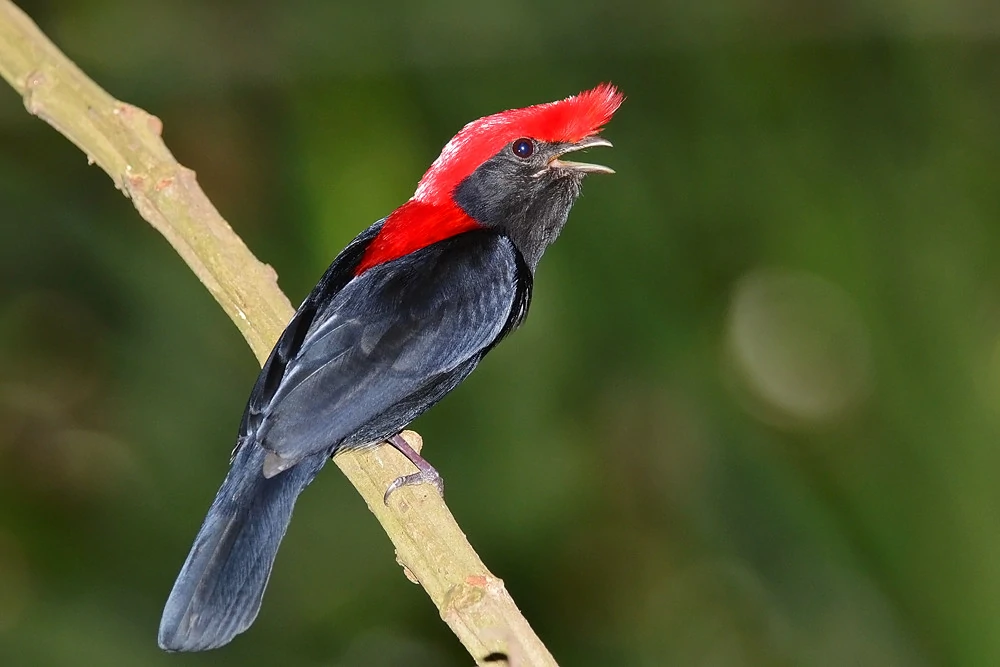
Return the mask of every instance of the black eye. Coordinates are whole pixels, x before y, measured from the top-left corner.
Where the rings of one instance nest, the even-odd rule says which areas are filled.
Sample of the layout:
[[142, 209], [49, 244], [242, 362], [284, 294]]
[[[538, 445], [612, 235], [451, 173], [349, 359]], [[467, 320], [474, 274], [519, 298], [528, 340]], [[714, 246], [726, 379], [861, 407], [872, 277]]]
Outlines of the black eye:
[[529, 138], [520, 138], [513, 143], [511, 147], [512, 152], [519, 158], [526, 159], [532, 155], [534, 151], [534, 144]]

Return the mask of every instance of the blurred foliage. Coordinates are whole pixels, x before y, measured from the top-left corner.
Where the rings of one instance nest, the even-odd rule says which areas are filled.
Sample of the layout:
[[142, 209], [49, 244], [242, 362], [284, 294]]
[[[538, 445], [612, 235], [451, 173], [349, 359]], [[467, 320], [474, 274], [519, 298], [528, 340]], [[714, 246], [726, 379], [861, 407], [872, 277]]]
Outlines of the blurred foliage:
[[[352, 235], [403, 202], [445, 141], [468, 120], [497, 110], [559, 98], [608, 79], [630, 96], [606, 133], [617, 147], [599, 156], [619, 174], [589, 179], [564, 236], [541, 263], [531, 317], [462, 387], [418, 423], [429, 457], [448, 480], [448, 501], [486, 562], [504, 580], [539, 633], [564, 665], [705, 666], [1000, 665], [1000, 269], [1000, 77], [1000, 5], [968, 2], [635, 2], [465, 3], [82, 0], [22, 4], [74, 60], [115, 95], [163, 117], [167, 141], [259, 257], [275, 266], [287, 293], [297, 302]], [[349, 485], [331, 469], [302, 497], [257, 622], [229, 647], [208, 655], [167, 656], [154, 643], [161, 606], [225, 469], [238, 420], [257, 368], [236, 330], [166, 244], [74, 147], [24, 111], [16, 94], [0, 94], [0, 665], [224, 665], [437, 666], [470, 664], [421, 591], [402, 576], [387, 540]]]

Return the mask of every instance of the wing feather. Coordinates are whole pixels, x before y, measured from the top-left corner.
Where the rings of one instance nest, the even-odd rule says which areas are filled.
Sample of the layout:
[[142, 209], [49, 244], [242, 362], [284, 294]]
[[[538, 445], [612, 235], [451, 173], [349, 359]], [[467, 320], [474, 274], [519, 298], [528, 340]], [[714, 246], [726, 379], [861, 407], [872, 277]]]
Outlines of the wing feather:
[[388, 263], [371, 268], [349, 282], [317, 312], [295, 356], [288, 361], [280, 382], [260, 411], [261, 419], [254, 435], [263, 446], [283, 460], [282, 469], [311, 454], [357, 443], [358, 439], [389, 437], [444, 394], [431, 390], [453, 374], [467, 375], [492, 343], [504, 333], [518, 297], [519, 261], [511, 241], [497, 234], [477, 231], [454, 237]]

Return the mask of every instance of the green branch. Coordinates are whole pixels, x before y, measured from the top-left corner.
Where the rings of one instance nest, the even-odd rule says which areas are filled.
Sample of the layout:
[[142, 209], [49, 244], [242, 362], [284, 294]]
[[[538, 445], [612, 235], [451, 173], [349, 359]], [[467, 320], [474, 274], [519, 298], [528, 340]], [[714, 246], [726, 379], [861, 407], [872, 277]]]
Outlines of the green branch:
[[[161, 139], [162, 122], [143, 110], [116, 100], [89, 78], [54, 45], [22, 11], [7, 0], [0, 0], [0, 74], [23, 98], [26, 109], [55, 128], [84, 152], [88, 161], [104, 169], [119, 190], [132, 200], [140, 215], [168, 240], [237, 326], [259, 360], [263, 363], [294, 310], [278, 287], [275, 272], [251, 253], [198, 186], [194, 172], [178, 163]], [[394, 494], [388, 507], [381, 501], [386, 487], [394, 478], [412, 471], [408, 462], [392, 448], [384, 445], [368, 451], [341, 453], [334, 460], [365, 500], [395, 546], [397, 558], [408, 578], [423, 586], [443, 618], [477, 662], [501, 653], [518, 667], [551, 667], [557, 664], [517, 608], [501, 581], [489, 572], [434, 489], [425, 485], [405, 488]], [[409, 431], [406, 438], [419, 450], [420, 437]]]

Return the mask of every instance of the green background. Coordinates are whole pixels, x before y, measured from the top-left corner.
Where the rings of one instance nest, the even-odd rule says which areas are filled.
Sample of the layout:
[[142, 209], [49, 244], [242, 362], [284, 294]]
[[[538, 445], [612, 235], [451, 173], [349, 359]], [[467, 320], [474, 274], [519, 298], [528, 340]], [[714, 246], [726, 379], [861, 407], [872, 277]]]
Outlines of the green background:
[[[66, 53], [113, 94], [163, 118], [166, 141], [296, 303], [353, 235], [406, 200], [441, 146], [467, 121], [499, 110], [557, 99], [609, 79], [629, 97], [605, 134], [616, 146], [591, 153], [618, 175], [589, 178], [564, 234], [540, 264], [531, 316], [463, 386], [418, 422], [428, 457], [447, 479], [449, 504], [482, 557], [507, 587], [561, 664], [711, 667], [1000, 665], [1000, 270], [1000, 4], [961, 2], [515, 2], [177, 2], [88, 0], [23, 4]], [[154, 640], [162, 604], [222, 476], [257, 364], [234, 327], [171, 249], [76, 148], [24, 110], [15, 93], [0, 89], [0, 665], [173, 665], [446, 666], [471, 664], [420, 588], [402, 577], [390, 544], [355, 492], [332, 467], [304, 494], [276, 565], [260, 617], [250, 631], [219, 652], [179, 656], [160, 653]]]

